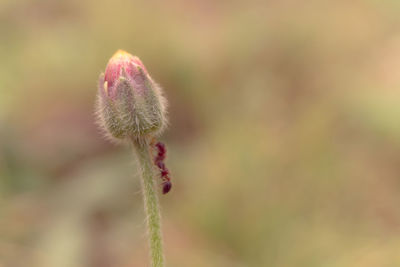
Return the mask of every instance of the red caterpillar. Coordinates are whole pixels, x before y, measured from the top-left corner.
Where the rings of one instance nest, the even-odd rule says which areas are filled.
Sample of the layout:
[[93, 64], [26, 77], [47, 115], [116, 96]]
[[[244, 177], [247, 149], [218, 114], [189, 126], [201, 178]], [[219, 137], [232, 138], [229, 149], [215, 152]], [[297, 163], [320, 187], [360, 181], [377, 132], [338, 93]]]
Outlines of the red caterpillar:
[[164, 163], [164, 160], [166, 156], [166, 148], [164, 144], [160, 142], [155, 143], [155, 148], [156, 148], [158, 152], [154, 159], [154, 164], [159, 168], [160, 172], [160, 177], [162, 180], [162, 189], [163, 195], [167, 193], [171, 190], [172, 184], [170, 181], [169, 172]]

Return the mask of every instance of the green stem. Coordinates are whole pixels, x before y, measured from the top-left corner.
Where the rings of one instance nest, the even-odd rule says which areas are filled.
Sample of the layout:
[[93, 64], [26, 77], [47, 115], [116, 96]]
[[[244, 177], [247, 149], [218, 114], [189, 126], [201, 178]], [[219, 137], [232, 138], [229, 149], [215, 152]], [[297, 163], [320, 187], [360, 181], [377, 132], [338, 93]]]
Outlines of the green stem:
[[157, 192], [155, 186], [155, 178], [153, 166], [153, 161], [149, 149], [150, 146], [148, 140], [142, 139], [139, 140], [132, 137], [132, 142], [136, 152], [141, 170], [143, 194], [144, 198], [145, 211], [147, 218], [148, 235], [150, 246], [150, 252], [152, 263], [152, 267], [163, 267], [164, 265], [163, 246], [162, 241], [161, 226], [160, 213]]

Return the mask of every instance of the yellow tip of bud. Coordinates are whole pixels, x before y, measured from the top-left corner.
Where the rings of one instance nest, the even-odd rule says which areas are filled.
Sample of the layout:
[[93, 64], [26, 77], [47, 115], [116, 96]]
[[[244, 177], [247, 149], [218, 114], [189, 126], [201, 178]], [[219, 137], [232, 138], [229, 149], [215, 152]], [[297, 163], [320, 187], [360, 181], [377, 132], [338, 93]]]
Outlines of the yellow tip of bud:
[[131, 57], [133, 56], [129, 53], [125, 51], [120, 49], [121, 50], [116, 51], [114, 55], [113, 54], [112, 58], [125, 57]]

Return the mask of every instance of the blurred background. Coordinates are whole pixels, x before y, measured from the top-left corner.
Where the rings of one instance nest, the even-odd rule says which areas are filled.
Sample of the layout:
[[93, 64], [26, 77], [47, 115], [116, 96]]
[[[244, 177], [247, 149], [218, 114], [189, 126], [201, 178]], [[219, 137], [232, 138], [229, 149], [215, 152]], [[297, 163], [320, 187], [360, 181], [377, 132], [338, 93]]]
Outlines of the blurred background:
[[387, 267], [400, 266], [400, 2], [392, 0], [320, 1], [193, 1], [158, 1], [0, 0], [0, 267], [119, 267], [148, 266], [148, 255], [143, 208], [137, 167], [129, 146], [116, 146], [104, 140], [94, 122], [94, 107], [98, 77], [116, 50], [123, 49], [140, 57], [154, 79], [162, 85], [169, 100], [170, 127], [161, 139], [168, 147], [167, 165], [172, 172], [173, 190], [161, 197], [164, 239], [168, 267], [240, 267], [244, 266], [313, 267]]

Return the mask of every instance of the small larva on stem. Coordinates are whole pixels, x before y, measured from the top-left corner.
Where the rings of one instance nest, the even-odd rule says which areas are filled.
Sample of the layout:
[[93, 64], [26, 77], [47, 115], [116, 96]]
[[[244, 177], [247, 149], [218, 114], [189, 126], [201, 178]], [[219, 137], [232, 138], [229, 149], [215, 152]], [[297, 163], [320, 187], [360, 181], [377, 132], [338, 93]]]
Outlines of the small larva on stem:
[[166, 157], [166, 148], [164, 144], [160, 142], [158, 142], [153, 146], [158, 150], [157, 154], [154, 159], [154, 164], [159, 168], [160, 172], [160, 177], [162, 180], [162, 187], [163, 195], [167, 193], [171, 190], [172, 186], [169, 175], [169, 171], [166, 167], [164, 161]]

